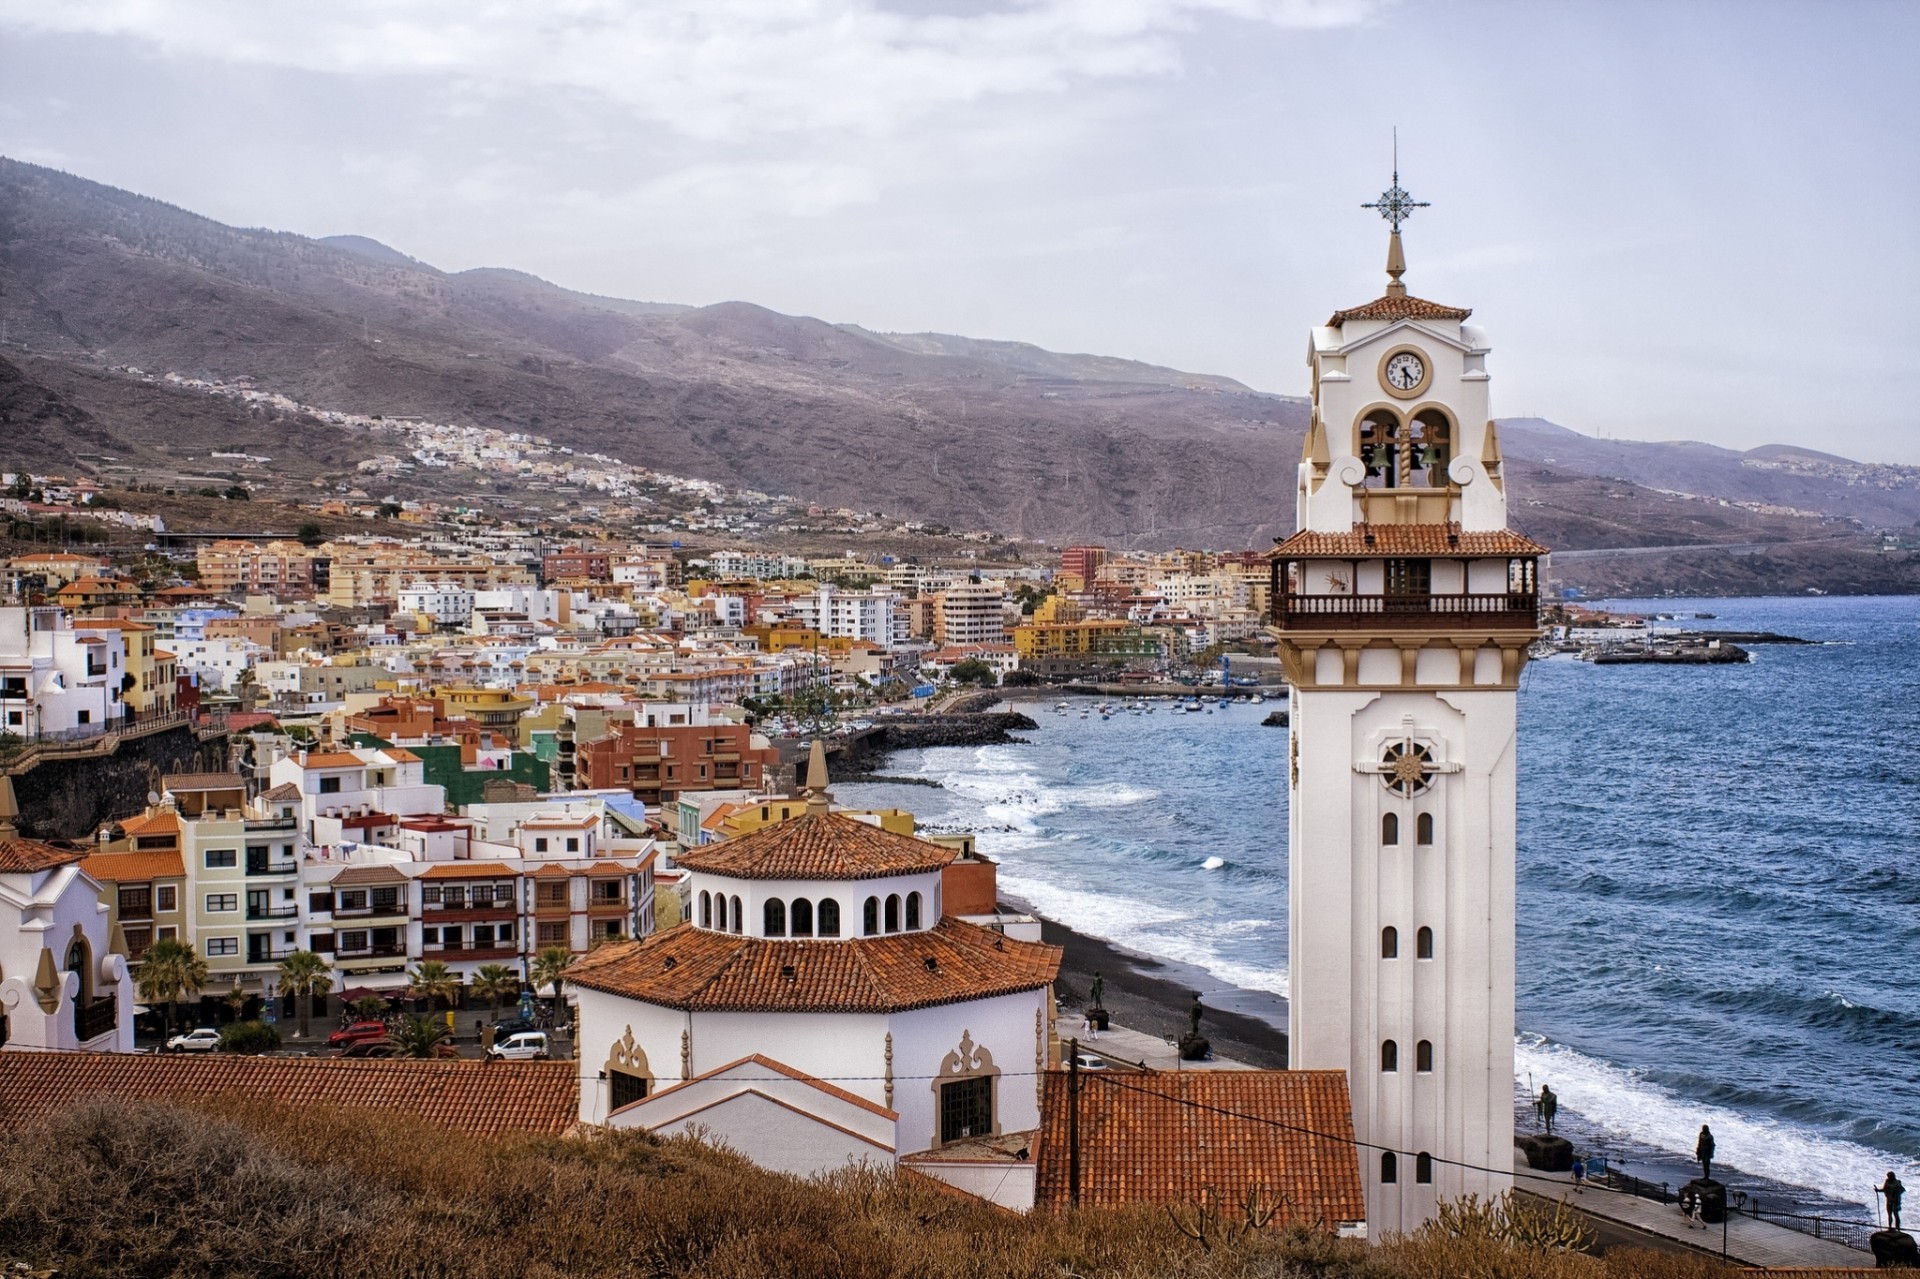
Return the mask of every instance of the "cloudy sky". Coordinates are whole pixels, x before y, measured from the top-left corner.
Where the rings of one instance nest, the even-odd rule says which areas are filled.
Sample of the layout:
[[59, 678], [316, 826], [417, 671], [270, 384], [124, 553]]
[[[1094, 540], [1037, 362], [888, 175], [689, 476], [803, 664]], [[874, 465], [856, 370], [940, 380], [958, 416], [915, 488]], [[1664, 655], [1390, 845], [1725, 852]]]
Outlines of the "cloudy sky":
[[1431, 204], [1406, 229], [1413, 292], [1474, 310], [1493, 338], [1497, 412], [1545, 416], [1596, 435], [1804, 445], [1871, 460], [1920, 463], [1916, 233], [1920, 4], [1840, 2], [1421, 3], [1412, 0], [291, 0], [0, 0], [0, 152], [148, 194], [234, 224], [371, 236], [445, 269], [511, 265], [587, 291], [693, 304], [733, 299], [876, 328], [1018, 339], [1231, 375], [1262, 389], [1304, 394], [1306, 329], [1381, 290], [1385, 227], [1357, 206], [1387, 186], [1396, 125], [1403, 184]]

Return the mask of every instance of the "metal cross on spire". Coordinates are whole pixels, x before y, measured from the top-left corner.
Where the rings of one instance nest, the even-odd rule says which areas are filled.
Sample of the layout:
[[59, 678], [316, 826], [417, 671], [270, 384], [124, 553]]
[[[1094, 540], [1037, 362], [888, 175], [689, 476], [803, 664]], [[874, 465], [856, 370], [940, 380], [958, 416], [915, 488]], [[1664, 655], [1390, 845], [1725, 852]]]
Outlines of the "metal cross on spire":
[[1416, 201], [1399, 184], [1397, 166], [1397, 128], [1394, 137], [1394, 160], [1392, 185], [1375, 202], [1363, 203], [1362, 208], [1378, 210], [1382, 218], [1391, 221], [1393, 233], [1398, 234], [1402, 222], [1408, 219], [1413, 209], [1430, 207], [1430, 202]]

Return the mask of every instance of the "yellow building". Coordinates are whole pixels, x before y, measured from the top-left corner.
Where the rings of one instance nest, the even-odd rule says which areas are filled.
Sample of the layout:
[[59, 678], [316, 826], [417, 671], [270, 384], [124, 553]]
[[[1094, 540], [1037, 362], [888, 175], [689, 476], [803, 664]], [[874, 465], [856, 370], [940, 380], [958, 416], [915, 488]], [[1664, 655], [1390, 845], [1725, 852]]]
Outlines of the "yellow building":
[[523, 745], [521, 717], [535, 706], [534, 700], [507, 689], [448, 686], [436, 686], [430, 695], [443, 701], [446, 717], [450, 719], [466, 719], [509, 737], [515, 745]]
[[1137, 624], [1119, 619], [1094, 619], [1071, 622], [1039, 623], [1016, 626], [1013, 631], [1013, 641], [1016, 654], [1022, 664], [1041, 659], [1116, 654], [1136, 654], [1142, 651], [1142, 634]]
[[[807, 797], [799, 796], [774, 798], [739, 806], [720, 819], [718, 832], [723, 839], [735, 839], [804, 814], [807, 809]], [[893, 834], [914, 836], [916, 827], [915, 815], [906, 810], [856, 810], [835, 808], [842, 815], [870, 822]]]
[[118, 631], [123, 639], [125, 658], [121, 701], [136, 715], [171, 712], [176, 706], [177, 683], [174, 656], [157, 647], [155, 628], [144, 623], [112, 618], [74, 618], [71, 624], [75, 631]]

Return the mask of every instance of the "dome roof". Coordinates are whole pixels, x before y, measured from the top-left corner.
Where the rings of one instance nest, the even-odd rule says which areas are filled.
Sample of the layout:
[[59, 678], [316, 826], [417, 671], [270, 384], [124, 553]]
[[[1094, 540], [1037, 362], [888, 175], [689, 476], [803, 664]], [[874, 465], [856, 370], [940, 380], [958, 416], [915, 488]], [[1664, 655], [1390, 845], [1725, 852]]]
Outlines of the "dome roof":
[[675, 856], [675, 865], [688, 870], [734, 878], [766, 880], [859, 880], [942, 870], [958, 856], [956, 850], [908, 836], [899, 835], [839, 813], [810, 809], [806, 813], [739, 838], [701, 847]]

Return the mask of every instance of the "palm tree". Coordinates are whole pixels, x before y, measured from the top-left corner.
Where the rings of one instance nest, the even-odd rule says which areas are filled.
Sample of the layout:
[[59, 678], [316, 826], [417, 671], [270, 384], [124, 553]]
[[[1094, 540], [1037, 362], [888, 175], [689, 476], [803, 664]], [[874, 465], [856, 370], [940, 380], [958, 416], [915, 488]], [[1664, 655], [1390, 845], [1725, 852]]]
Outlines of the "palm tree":
[[381, 1019], [388, 1011], [388, 1001], [382, 996], [375, 994], [368, 994], [352, 1001], [348, 1006], [357, 1019], [363, 1021], [372, 1021]]
[[389, 1040], [402, 1056], [413, 1058], [427, 1058], [433, 1056], [435, 1047], [448, 1037], [448, 1029], [442, 1020], [429, 1016], [406, 1014], [389, 1034]]
[[410, 983], [415, 995], [429, 1000], [434, 1005], [438, 1005], [443, 999], [451, 1007], [458, 998], [461, 987], [460, 978], [441, 960], [424, 960], [410, 975]]
[[298, 1009], [299, 1035], [303, 1040], [310, 1035], [310, 1017], [312, 996], [325, 996], [332, 988], [333, 980], [324, 960], [310, 950], [296, 950], [283, 959], [279, 966], [280, 988], [295, 999]]
[[520, 987], [519, 977], [511, 968], [500, 964], [487, 964], [478, 968], [472, 983], [473, 992], [488, 1001], [496, 1015], [502, 1004], [518, 995]]
[[136, 988], [143, 1002], [162, 1005], [166, 1029], [163, 1038], [171, 1036], [174, 1024], [174, 1005], [187, 994], [198, 992], [208, 980], [208, 965], [192, 946], [171, 938], [163, 938], [151, 944], [143, 954]]
[[242, 990], [236, 978], [235, 983], [223, 998], [228, 1007], [232, 1021], [239, 1021], [247, 1003], [248, 995]]
[[532, 982], [536, 990], [542, 985], [552, 983], [556, 1021], [560, 1012], [564, 975], [576, 957], [568, 948], [555, 946], [542, 949], [532, 965]]

